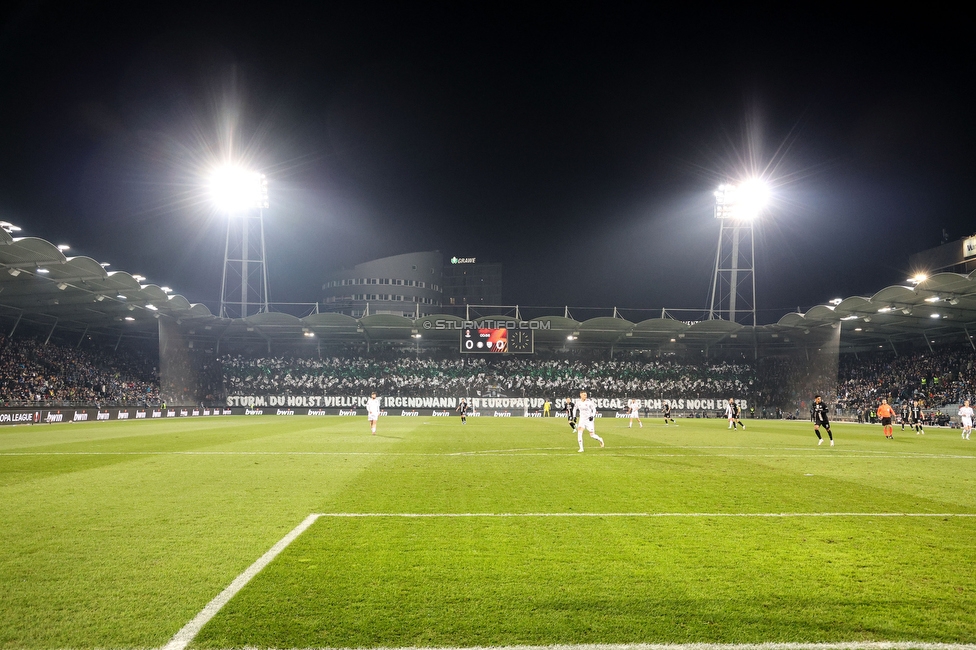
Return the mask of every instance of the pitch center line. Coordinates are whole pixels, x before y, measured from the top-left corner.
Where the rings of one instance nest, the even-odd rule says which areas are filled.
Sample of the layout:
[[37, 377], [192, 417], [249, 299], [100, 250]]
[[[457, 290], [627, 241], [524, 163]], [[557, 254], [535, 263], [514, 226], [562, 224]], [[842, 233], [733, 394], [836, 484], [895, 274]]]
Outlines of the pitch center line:
[[320, 514], [311, 514], [242, 573], [226, 588], [211, 601], [164, 646], [162, 650], [185, 650], [206, 623], [210, 621], [244, 586], [319, 518]]

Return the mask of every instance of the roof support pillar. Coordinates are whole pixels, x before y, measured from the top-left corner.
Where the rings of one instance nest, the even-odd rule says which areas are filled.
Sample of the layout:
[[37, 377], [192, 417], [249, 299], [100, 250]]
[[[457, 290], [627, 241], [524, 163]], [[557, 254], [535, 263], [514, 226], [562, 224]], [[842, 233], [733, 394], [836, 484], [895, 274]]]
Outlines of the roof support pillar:
[[934, 349], [932, 348], [930, 340], [927, 331], [923, 330], [923, 332], [925, 339], [924, 339], [930, 351], [934, 353]]
[[894, 344], [892, 339], [888, 336], [888, 341], [892, 348], [894, 352], [896, 357], [898, 357], [898, 354], [897, 349]]
[[966, 332], [967, 338], [971, 346], [975, 351], [976, 349], [976, 344], [974, 344], [972, 334], [971, 336], [969, 332], [967, 326], [964, 326], [964, 331]]
[[120, 333], [116, 343], [114, 347], [114, 351], [117, 351], [119, 345], [121, 341], [124, 334], [124, 331], [120, 331]]
[[7, 338], [11, 338], [15, 332], [22, 318], [23, 314], [23, 310], [21, 310]]
[[89, 330], [90, 326], [91, 325], [86, 325], [86, 327], [78, 342], [78, 343], [75, 348], [79, 348], [85, 337], [85, 336]]
[[44, 343], [45, 347], [47, 345], [58, 323], [58, 319], [56, 318], [48, 335]]

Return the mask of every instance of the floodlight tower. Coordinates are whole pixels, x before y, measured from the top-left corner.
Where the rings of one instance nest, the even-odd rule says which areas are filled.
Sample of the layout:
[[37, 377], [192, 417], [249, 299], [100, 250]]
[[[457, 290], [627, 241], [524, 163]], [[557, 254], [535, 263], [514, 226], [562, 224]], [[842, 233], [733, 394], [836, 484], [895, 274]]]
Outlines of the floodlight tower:
[[221, 318], [245, 317], [258, 313], [269, 311], [269, 300], [263, 213], [269, 207], [267, 179], [264, 174], [250, 172], [234, 167], [226, 167], [216, 171], [211, 179], [211, 193], [217, 209], [227, 215], [227, 230], [222, 278], [219, 314]]
[[720, 223], [720, 228], [709, 310], [709, 320], [722, 319], [755, 326], [757, 322], [756, 305], [754, 224], [767, 203], [769, 190], [761, 179], [752, 179], [739, 184], [722, 184], [716, 192], [715, 217]]

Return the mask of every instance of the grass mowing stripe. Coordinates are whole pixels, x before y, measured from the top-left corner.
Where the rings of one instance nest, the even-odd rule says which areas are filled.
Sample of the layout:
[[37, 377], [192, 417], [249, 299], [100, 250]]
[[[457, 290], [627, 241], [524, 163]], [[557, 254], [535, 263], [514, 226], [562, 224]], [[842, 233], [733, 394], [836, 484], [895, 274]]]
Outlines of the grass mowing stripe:
[[313, 514], [307, 517], [297, 526], [242, 573], [226, 588], [205, 606], [203, 610], [180, 630], [174, 636], [163, 648], [163, 650], [184, 650], [189, 645], [206, 623], [210, 621], [220, 610], [231, 599], [256, 575], [311, 525], [318, 519], [319, 515]]
[[[501, 450], [441, 453], [431, 452], [368, 452], [346, 451], [316, 452], [308, 451], [113, 451], [91, 452], [0, 452], [0, 457], [75, 456], [272, 456], [364, 456], [387, 457], [488, 457], [511, 456], [517, 457], [536, 456], [552, 457], [573, 456], [569, 447], [547, 450]], [[777, 453], [766, 454], [750, 453], [729, 454], [723, 453], [702, 455], [681, 453], [617, 453], [621, 451], [631, 451], [649, 448], [643, 447], [619, 447], [597, 451], [604, 456], [627, 456], [639, 458], [693, 458], [697, 457], [720, 458], [803, 458], [829, 458], [828, 454], [841, 454], [840, 459], [889, 459], [902, 460], [929, 459], [938, 460], [951, 459], [976, 460], [976, 455], [948, 454], [933, 454], [910, 452], [887, 454], [834, 451], [819, 452], [813, 449], [801, 454]]]
[[[845, 643], [593, 643], [546, 645], [482, 646], [447, 648], [437, 646], [437, 650], [976, 650], [976, 643], [918, 643], [899, 641], [852, 641]], [[430, 650], [411, 646], [406, 648], [377, 648], [374, 650]], [[290, 650], [319, 650], [311, 648], [294, 648]]]
[[975, 518], [976, 513], [856, 513], [852, 512], [766, 513], [683, 513], [679, 512], [657, 513], [621, 513], [608, 512], [604, 513], [318, 513], [312, 516], [319, 517], [346, 518], [528, 518], [584, 518], [588, 517], [601, 518], [676, 518], [680, 517], [697, 518], [794, 518], [817, 517], [888, 517]]

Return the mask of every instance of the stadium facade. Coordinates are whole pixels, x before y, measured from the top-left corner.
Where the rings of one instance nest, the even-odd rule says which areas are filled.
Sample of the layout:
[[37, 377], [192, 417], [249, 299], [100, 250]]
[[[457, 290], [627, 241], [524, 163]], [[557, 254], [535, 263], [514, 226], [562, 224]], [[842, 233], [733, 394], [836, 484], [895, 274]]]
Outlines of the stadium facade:
[[438, 250], [397, 255], [370, 261], [334, 273], [326, 278], [322, 286], [322, 310], [357, 318], [374, 314], [382, 314], [416, 318], [440, 312], [443, 294], [442, 281], [443, 256]]
[[910, 268], [923, 272], [929, 275], [940, 272], [947, 272], [968, 274], [976, 270], [976, 234], [968, 237], [917, 253], [910, 256], [909, 260]]
[[443, 305], [445, 313], [463, 316], [469, 315], [468, 308], [472, 306], [482, 307], [503, 304], [502, 288], [503, 272], [503, 265], [499, 263], [488, 263], [480, 261], [475, 257], [465, 257], [451, 256], [443, 270], [443, 280], [444, 290]]

